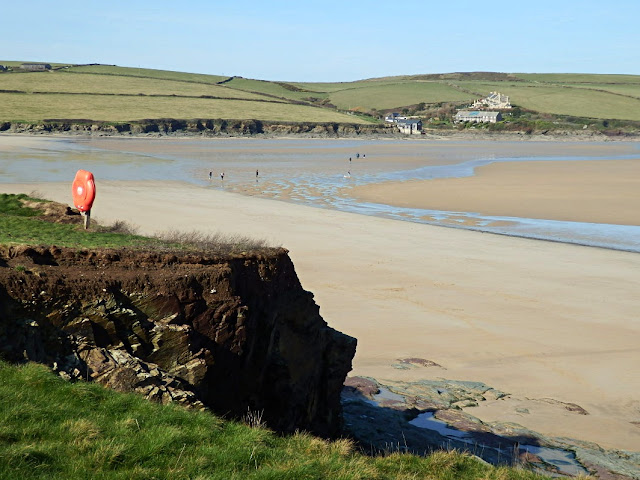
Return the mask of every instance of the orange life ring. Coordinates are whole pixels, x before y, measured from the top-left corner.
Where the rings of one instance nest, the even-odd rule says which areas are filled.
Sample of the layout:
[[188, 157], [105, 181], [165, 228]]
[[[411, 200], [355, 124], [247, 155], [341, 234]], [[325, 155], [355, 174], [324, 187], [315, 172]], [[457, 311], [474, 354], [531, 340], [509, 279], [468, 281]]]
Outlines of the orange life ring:
[[95, 198], [96, 189], [93, 174], [90, 172], [83, 170], [78, 170], [72, 185], [72, 195], [74, 204], [77, 209], [82, 212], [90, 211]]

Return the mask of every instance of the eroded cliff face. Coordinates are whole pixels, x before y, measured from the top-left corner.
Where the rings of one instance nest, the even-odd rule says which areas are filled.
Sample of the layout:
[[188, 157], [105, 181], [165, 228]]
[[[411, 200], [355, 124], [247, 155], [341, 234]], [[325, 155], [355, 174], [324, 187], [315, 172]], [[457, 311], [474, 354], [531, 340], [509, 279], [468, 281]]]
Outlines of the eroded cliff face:
[[311, 294], [302, 288], [286, 250], [278, 249], [262, 253], [219, 257], [202, 253], [140, 252], [125, 250], [82, 251], [52, 247], [0, 247], [0, 355], [12, 361], [31, 360], [49, 365], [65, 377], [91, 379], [121, 391], [135, 391], [163, 403], [174, 401], [197, 408], [208, 407], [220, 414], [239, 417], [249, 412], [263, 412], [263, 420], [272, 428], [285, 432], [301, 429], [329, 437], [338, 433], [341, 420], [340, 391], [355, 352], [356, 340], [329, 327], [321, 317]]
[[137, 121], [116, 123], [78, 119], [76, 120], [53, 119], [35, 123], [9, 122], [0, 122], [0, 132], [19, 133], [55, 133], [113, 135], [173, 135], [226, 136], [249, 136], [256, 135], [275, 136], [300, 135], [312, 137], [354, 137], [365, 135], [401, 136], [396, 128], [391, 128], [387, 125], [349, 123], [283, 122], [275, 122], [251, 120], [198, 119], [188, 120], [166, 119], [150, 119]]

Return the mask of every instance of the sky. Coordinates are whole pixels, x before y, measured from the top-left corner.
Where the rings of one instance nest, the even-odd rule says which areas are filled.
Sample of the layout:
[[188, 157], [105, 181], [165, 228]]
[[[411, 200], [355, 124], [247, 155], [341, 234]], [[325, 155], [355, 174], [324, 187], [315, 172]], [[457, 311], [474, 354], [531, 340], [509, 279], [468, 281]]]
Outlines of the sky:
[[3, 0], [0, 10], [0, 60], [36, 61], [55, 63], [96, 63], [281, 81], [339, 82], [386, 76], [473, 71], [493, 71], [511, 73], [589, 73], [640, 74], [640, 0], [531, 0], [527, 1], [411, 0], [313, 0], [295, 1], [273, 0], [182, 1], [112, 0], [108, 1], [44, 0], [15, 1]]

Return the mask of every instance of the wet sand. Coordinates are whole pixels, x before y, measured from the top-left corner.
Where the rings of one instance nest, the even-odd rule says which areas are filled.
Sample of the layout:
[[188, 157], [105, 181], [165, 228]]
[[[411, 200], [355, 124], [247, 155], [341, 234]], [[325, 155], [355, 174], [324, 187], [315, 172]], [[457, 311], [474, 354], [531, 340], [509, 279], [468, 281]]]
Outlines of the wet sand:
[[[507, 400], [497, 400], [468, 411], [484, 420], [511, 420], [547, 435], [570, 437], [595, 442], [604, 447], [640, 451], [640, 415], [640, 375], [639, 323], [640, 254], [478, 233], [353, 214], [240, 195], [177, 182], [144, 182], [100, 181], [93, 216], [106, 223], [122, 218], [139, 225], [143, 234], [172, 228], [248, 235], [288, 247], [303, 286], [314, 293], [324, 319], [335, 328], [358, 338], [358, 347], [352, 374], [395, 380], [442, 378], [480, 381], [512, 395]], [[69, 202], [69, 183], [0, 184], [0, 192], [36, 192], [54, 200]], [[422, 357], [445, 367], [418, 367], [407, 370], [393, 368], [399, 358]], [[581, 405], [590, 415], [580, 415], [546, 399]]]
[[477, 168], [474, 176], [468, 177], [399, 182], [390, 182], [360, 186], [343, 190], [343, 194], [351, 196], [361, 201], [388, 204], [403, 207], [477, 213], [486, 215], [626, 225], [640, 225], [640, 158], [621, 160], [549, 161], [499, 162]]

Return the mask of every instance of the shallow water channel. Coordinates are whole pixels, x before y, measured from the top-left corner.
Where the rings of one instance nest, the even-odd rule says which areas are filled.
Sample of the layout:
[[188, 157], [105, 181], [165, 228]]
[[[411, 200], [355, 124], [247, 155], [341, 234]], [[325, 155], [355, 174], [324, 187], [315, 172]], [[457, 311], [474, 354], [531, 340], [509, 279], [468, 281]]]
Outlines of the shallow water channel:
[[253, 139], [126, 138], [118, 137], [28, 137], [28, 142], [9, 145], [0, 136], [0, 182], [17, 183], [39, 181], [70, 181], [78, 168], [92, 170], [97, 180], [176, 180], [194, 183], [206, 188], [223, 190], [331, 209], [408, 221], [508, 235], [640, 252], [640, 226], [619, 225], [480, 215], [472, 212], [456, 212], [397, 207], [380, 203], [362, 202], [348, 196], [348, 187], [393, 181], [422, 180], [471, 176], [477, 168], [494, 162], [607, 160], [639, 158], [640, 150], [637, 144], [618, 142], [584, 144], [569, 142], [460, 142], [391, 140]]

